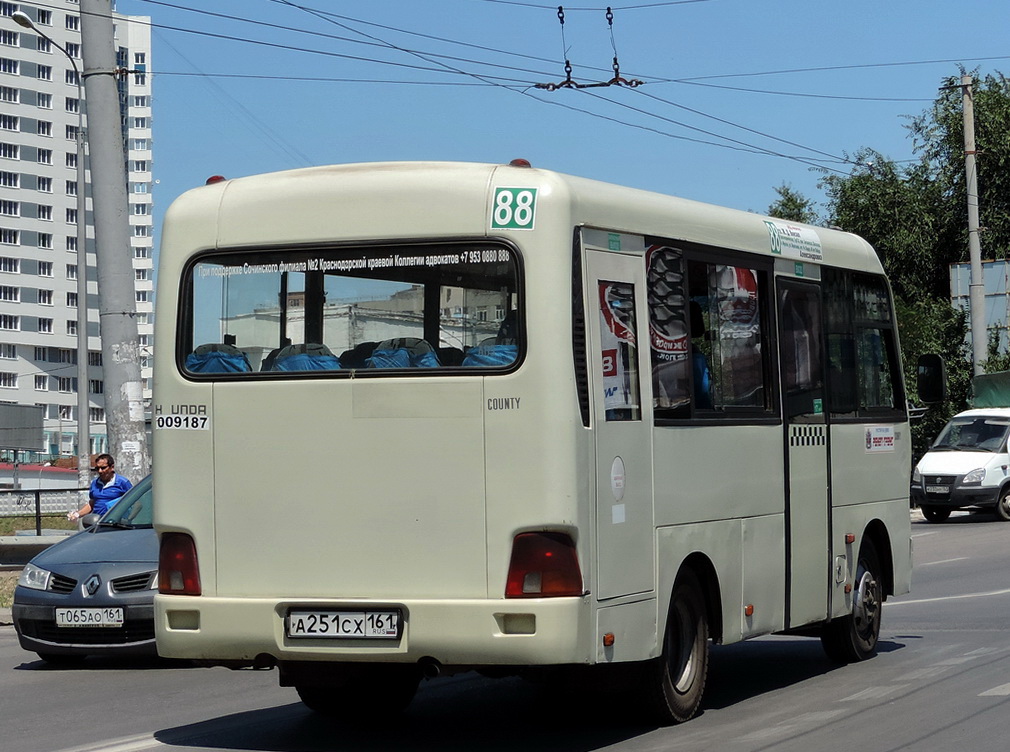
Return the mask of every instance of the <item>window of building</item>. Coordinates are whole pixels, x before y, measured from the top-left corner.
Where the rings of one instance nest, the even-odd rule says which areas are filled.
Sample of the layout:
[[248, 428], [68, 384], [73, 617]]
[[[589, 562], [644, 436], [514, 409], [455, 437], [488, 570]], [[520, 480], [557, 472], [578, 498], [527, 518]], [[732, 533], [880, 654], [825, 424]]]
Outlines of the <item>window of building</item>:
[[78, 72], [72, 69], [67, 69], [65, 72], [65, 83], [69, 85], [75, 86], [79, 86], [79, 76]]
[[41, 149], [41, 148], [37, 150], [37, 163], [47, 165], [52, 165], [52, 155], [53, 153], [51, 149]]
[[96, 379], [90, 379], [89, 382], [89, 389], [90, 393], [95, 394], [104, 394], [104, 381]]
[[76, 335], [77, 331], [77, 323], [76, 319], [67, 319], [66, 322], [66, 333], [69, 335]]
[[20, 47], [20, 33], [6, 29], [0, 29], [0, 45], [15, 47]]
[[51, 53], [52, 49], [52, 42], [47, 38], [39, 36], [37, 39], [36, 49], [40, 52], [47, 53]]
[[40, 347], [36, 346], [34, 349], [34, 360], [38, 362], [48, 362], [48, 348], [44, 347]]
[[150, 237], [151, 233], [151, 227], [147, 225], [134, 225], [133, 228], [133, 237]]
[[77, 236], [65, 236], [65, 250], [72, 252], [76, 252], [77, 248]]
[[78, 98], [74, 97], [65, 97], [65, 111], [71, 113], [75, 114], [79, 112], [80, 108], [80, 102]]
[[77, 164], [77, 152], [67, 152], [65, 155], [65, 166], [68, 168], [76, 168]]
[[0, 256], [0, 272], [15, 273], [20, 273], [20, 259]]
[[68, 208], [65, 213], [66, 223], [76, 225], [78, 220], [77, 209], [72, 209]]
[[53, 182], [51, 177], [47, 177], [39, 176], [37, 179], [37, 190], [41, 192], [52, 193], [52, 184]]
[[130, 149], [141, 151], [150, 150], [150, 140], [145, 138], [136, 138], [131, 140]]
[[77, 264], [66, 264], [66, 278], [69, 280], [77, 280]]
[[50, 334], [54, 334], [54, 320], [51, 318], [38, 317], [38, 331], [41, 333]]
[[9, 372], [0, 372], [0, 387], [7, 388], [16, 389], [18, 385], [18, 374]]
[[[73, 407], [69, 405], [58, 405], [58, 415], [59, 419], [68, 421], [73, 420]], [[68, 389], [65, 391], [70, 392], [70, 390]]]
[[36, 129], [37, 135], [48, 137], [52, 137], [52, 122], [42, 120], [38, 120]]
[[145, 172], [149, 171], [149, 162], [146, 160], [131, 160], [131, 166], [132, 170], [136, 172]]
[[20, 173], [0, 171], [0, 187], [11, 188], [19, 188], [20, 182]]
[[49, 261], [38, 261], [38, 275], [45, 277], [53, 277], [53, 262]]
[[53, 235], [50, 233], [40, 233], [37, 234], [37, 245], [40, 249], [51, 250], [53, 249]]
[[65, 191], [66, 195], [71, 196], [77, 196], [77, 181], [66, 180], [65, 185]]
[[0, 101], [8, 103], [18, 103], [20, 100], [20, 89], [12, 87], [0, 86]]
[[8, 200], [0, 200], [0, 215], [7, 216], [16, 217], [20, 216], [20, 202]]
[[150, 119], [146, 117], [133, 117], [133, 127], [139, 129], [150, 128]]
[[132, 192], [136, 194], [147, 194], [149, 191], [149, 183], [143, 182], [135, 182], [131, 184], [132, 188]]
[[146, 95], [136, 95], [131, 97], [131, 106], [138, 107], [150, 107], [151, 105], [150, 96]]
[[76, 141], [78, 132], [78, 127], [75, 125], [69, 125], [69, 124], [65, 126], [65, 135], [66, 139], [72, 141]]
[[52, 11], [43, 9], [38, 9], [36, 23], [41, 25], [52, 26]]
[[36, 391], [49, 391], [49, 379], [48, 375], [42, 374], [36, 374], [34, 378], [34, 387]]
[[66, 303], [67, 307], [72, 308], [76, 308], [77, 306], [78, 294], [75, 292], [66, 292]]
[[20, 145], [0, 142], [0, 158], [16, 160], [20, 159]]
[[0, 57], [0, 73], [5, 73], [15, 75], [19, 75], [19, 61], [12, 59]]
[[[0, 244], [9, 245], [20, 245], [20, 231], [18, 230], [7, 228], [0, 228]], [[1, 267], [0, 271], [4, 271]]]
[[65, 18], [65, 29], [73, 31], [79, 31], [80, 27], [80, 20], [79, 16], [67, 14]]
[[15, 360], [17, 359], [17, 348], [15, 344], [9, 343], [0, 343], [0, 358]]
[[150, 258], [151, 254], [151, 249], [148, 247], [144, 247], [140, 246], [134, 248], [134, 258]]
[[67, 52], [71, 57], [79, 59], [81, 57], [80, 52], [80, 44], [78, 43], [68, 42], [64, 45]]
[[146, 72], [136, 71], [134, 73], [134, 84], [140, 86], [146, 86]]
[[40, 305], [51, 306], [53, 305], [53, 290], [40, 289], [37, 291], [38, 295], [38, 302]]
[[20, 317], [16, 315], [4, 314], [0, 314], [0, 330], [13, 331], [20, 331]]
[[48, 109], [52, 109], [52, 95], [47, 93], [41, 93], [37, 93], [36, 104], [39, 108]]
[[145, 281], [150, 279], [150, 270], [146, 268], [141, 268], [139, 269], [135, 269], [135, 279], [138, 281]]
[[[39, 80], [48, 81], [52, 81], [52, 66], [39, 65], [36, 70], [36, 78]], [[39, 41], [43, 41], [41, 37]]]
[[150, 204], [134, 204], [132, 214], [140, 216], [146, 216], [150, 214]]
[[11, 115], [0, 114], [0, 129], [16, 132], [20, 130], [20, 117]]
[[41, 205], [41, 204], [37, 206], [38, 215], [37, 219], [45, 221], [52, 221], [53, 207], [48, 205]]
[[136, 302], [149, 302], [149, 291], [144, 290], [136, 291]]
[[90, 366], [97, 367], [101, 367], [103, 364], [102, 353], [99, 351], [89, 351], [89, 355], [88, 358]]
[[0, 301], [5, 302], [20, 302], [20, 288], [15, 286], [0, 285]]
[[74, 389], [74, 377], [57, 377], [58, 391], [65, 393], [71, 393]]
[[105, 423], [105, 413], [104, 409], [100, 408], [91, 407], [89, 410], [90, 418], [91, 423]]

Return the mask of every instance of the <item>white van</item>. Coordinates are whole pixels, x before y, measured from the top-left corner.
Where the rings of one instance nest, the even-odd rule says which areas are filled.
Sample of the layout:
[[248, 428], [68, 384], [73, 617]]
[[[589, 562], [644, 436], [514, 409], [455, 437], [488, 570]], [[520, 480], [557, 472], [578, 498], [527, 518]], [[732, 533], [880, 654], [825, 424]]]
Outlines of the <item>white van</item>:
[[1010, 425], [1010, 408], [984, 408], [960, 412], [949, 421], [929, 450], [914, 468], [911, 484], [911, 500], [919, 506], [927, 521], [944, 522], [953, 510], [965, 508], [992, 508], [1001, 519], [1010, 521], [1010, 481], [1007, 436]]

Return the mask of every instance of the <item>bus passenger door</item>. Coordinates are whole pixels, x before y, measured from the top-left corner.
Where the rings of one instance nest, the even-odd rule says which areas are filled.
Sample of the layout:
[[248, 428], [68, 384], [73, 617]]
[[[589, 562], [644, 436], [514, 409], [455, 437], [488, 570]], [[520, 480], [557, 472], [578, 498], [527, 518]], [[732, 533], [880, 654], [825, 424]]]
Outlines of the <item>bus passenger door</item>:
[[587, 254], [587, 287], [586, 310], [596, 456], [596, 489], [597, 561], [596, 594], [600, 600], [654, 589], [654, 523], [653, 498], [651, 392], [644, 264], [642, 257], [589, 250]]
[[830, 526], [827, 430], [824, 396], [824, 365], [820, 289], [816, 284], [778, 278], [779, 333], [787, 472], [786, 509], [787, 627], [796, 627], [824, 619], [828, 616]]

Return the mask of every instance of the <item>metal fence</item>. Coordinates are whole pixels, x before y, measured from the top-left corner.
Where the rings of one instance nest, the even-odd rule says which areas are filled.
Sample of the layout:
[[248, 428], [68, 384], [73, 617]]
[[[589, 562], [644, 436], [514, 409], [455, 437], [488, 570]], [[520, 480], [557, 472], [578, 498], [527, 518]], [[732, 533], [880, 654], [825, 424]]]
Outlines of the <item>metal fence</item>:
[[35, 516], [36, 532], [41, 535], [41, 520], [44, 515], [64, 514], [73, 509], [78, 509], [87, 498], [81, 494], [88, 492], [87, 488], [70, 487], [63, 489], [28, 489], [0, 491], [0, 517], [25, 516]]

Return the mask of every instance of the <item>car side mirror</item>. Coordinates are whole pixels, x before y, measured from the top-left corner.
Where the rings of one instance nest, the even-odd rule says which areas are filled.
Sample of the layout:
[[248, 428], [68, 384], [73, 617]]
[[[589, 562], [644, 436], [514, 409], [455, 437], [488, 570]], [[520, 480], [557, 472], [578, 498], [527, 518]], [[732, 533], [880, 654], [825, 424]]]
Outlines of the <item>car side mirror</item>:
[[947, 397], [947, 387], [944, 360], [939, 354], [927, 354], [919, 356], [916, 373], [917, 379], [917, 392], [920, 400], [925, 404], [935, 404], [945, 401]]
[[97, 513], [92, 512], [85, 515], [80, 518], [80, 521], [82, 528], [86, 529], [97, 525], [102, 515]]

